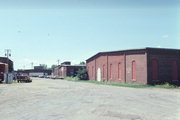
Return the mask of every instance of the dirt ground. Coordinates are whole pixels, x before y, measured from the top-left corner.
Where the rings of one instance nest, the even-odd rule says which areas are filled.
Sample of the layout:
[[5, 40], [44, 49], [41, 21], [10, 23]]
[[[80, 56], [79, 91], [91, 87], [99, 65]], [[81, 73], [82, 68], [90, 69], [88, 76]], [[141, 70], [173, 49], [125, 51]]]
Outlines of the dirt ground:
[[88, 83], [73, 82], [69, 81], [61, 80], [54, 80], [38, 78], [33, 78], [33, 83], [16, 83], [7, 85], [5, 84], [0, 84], [0, 120], [180, 120], [180, 90], [170, 89], [142, 88], [130, 88], [110, 86], [100, 85]]

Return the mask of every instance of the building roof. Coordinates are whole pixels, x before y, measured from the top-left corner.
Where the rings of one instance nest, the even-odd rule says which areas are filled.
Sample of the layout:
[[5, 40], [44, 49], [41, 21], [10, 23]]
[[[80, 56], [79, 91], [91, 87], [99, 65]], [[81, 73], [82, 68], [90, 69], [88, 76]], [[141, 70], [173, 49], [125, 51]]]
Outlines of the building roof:
[[13, 61], [8, 58], [6, 57], [0, 57], [0, 61], [6, 61], [8, 59], [8, 61], [13, 62]]
[[88, 61], [103, 54], [107, 55], [108, 54], [112, 54], [119, 53], [123, 54], [130, 53], [141, 52], [145, 52], [153, 50], [158, 51], [179, 51], [180, 53], [180, 49], [165, 48], [156, 48], [150, 47], [146, 47], [144, 48], [130, 49], [123, 50], [111, 51], [100, 52], [91, 57], [86, 60], [87, 61]]
[[65, 66], [78, 67], [82, 67], [87, 65], [61, 65], [62, 67]]
[[0, 64], [5, 64], [7, 63], [0, 62]]
[[42, 70], [30, 69], [26, 69], [24, 70], [17, 70], [17, 72], [52, 72], [52, 70], [48, 70], [44, 69]]
[[63, 67], [85, 67], [87, 65], [59, 65], [54, 68]]

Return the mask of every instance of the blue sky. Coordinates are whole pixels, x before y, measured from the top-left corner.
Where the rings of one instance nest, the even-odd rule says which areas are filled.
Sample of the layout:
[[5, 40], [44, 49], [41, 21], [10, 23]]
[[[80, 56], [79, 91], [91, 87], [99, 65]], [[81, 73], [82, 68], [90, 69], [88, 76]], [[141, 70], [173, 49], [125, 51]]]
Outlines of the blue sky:
[[35, 65], [41, 64], [46, 64], [50, 67], [53, 64], [57, 64], [57, 58], [62, 62], [68, 60], [77, 65], [80, 61], [84, 61], [88, 58], [100, 51], [107, 51], [127, 49], [150, 47], [176, 48], [180, 49], [180, 5], [178, 0], [103, 0], [3, 0], [5, 1], [0, 0], [0, 42], [1, 40], [0, 56], [4, 56], [4, 49], [10, 48], [12, 51], [12, 55], [11, 59], [14, 61], [15, 69], [19, 69], [23, 68], [27, 69], [31, 67], [31, 61]]

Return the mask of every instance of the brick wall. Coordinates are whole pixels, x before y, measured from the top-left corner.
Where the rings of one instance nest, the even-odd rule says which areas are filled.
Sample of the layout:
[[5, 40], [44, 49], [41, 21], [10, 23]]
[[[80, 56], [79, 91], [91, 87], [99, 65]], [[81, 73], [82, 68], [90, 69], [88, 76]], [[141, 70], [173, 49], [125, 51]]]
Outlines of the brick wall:
[[124, 83], [125, 81], [125, 66], [124, 62], [125, 63], [124, 59], [124, 55], [109, 55], [108, 58], [108, 81], [115, 82], [120, 82]]
[[[97, 70], [100, 69], [101, 75], [101, 81], [107, 81], [107, 56], [101, 56], [97, 58], [96, 61], [96, 68], [95, 66], [96, 70], [96, 78], [97, 78]], [[96, 80], [97, 80], [97, 79], [96, 79]]]
[[90, 80], [96, 80], [96, 74], [95, 67], [96, 59], [93, 60], [87, 63], [87, 66], [88, 76]]
[[[143, 54], [127, 55], [126, 56], [126, 83], [130, 83], [141, 84], [147, 84], [147, 58], [145, 53]], [[132, 61], [135, 61], [136, 65], [136, 79], [133, 80], [132, 77]]]
[[[164, 83], [166, 82], [174, 84], [178, 84], [180, 83], [179, 79], [180, 81], [180, 72], [179, 67], [180, 69], [180, 56], [176, 54], [172, 55], [174, 54], [150, 54], [148, 57], [148, 74], [149, 74], [148, 78], [148, 82], [149, 84]], [[154, 59], [158, 61], [158, 80], [153, 80], [152, 77], [152, 71], [153, 73], [152, 66], [152, 60], [154, 60]], [[174, 60], [177, 61], [178, 74], [178, 78], [177, 80], [173, 80], [172, 63]]]
[[[90, 81], [91, 80], [97, 80], [98, 78], [98, 68], [100, 71], [100, 75], [101, 81], [105, 81], [126, 83], [145, 84], [147, 83], [147, 62], [146, 58], [147, 58], [145, 53], [142, 54], [128, 55], [125, 56], [124, 54], [110, 54], [99, 56], [87, 62], [87, 68]], [[131, 68], [132, 70], [132, 64], [131, 64], [134, 59], [136, 62], [137, 67], [136, 72], [137, 78], [136, 80], [132, 80], [132, 73]]]

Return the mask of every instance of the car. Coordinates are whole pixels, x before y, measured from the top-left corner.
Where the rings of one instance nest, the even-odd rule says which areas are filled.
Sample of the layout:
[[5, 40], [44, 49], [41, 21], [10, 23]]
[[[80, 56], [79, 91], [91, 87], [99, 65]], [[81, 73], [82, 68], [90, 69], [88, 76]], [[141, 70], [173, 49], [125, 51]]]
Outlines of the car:
[[41, 78], [45, 78], [45, 75], [40, 75], [37, 77]]
[[56, 79], [58, 77], [54, 75], [53, 76], [52, 74], [51, 79]]
[[32, 78], [31, 80], [30, 77], [26, 75], [17, 75], [17, 80], [18, 84], [20, 81], [22, 83], [23, 82], [27, 83], [32, 82]]

